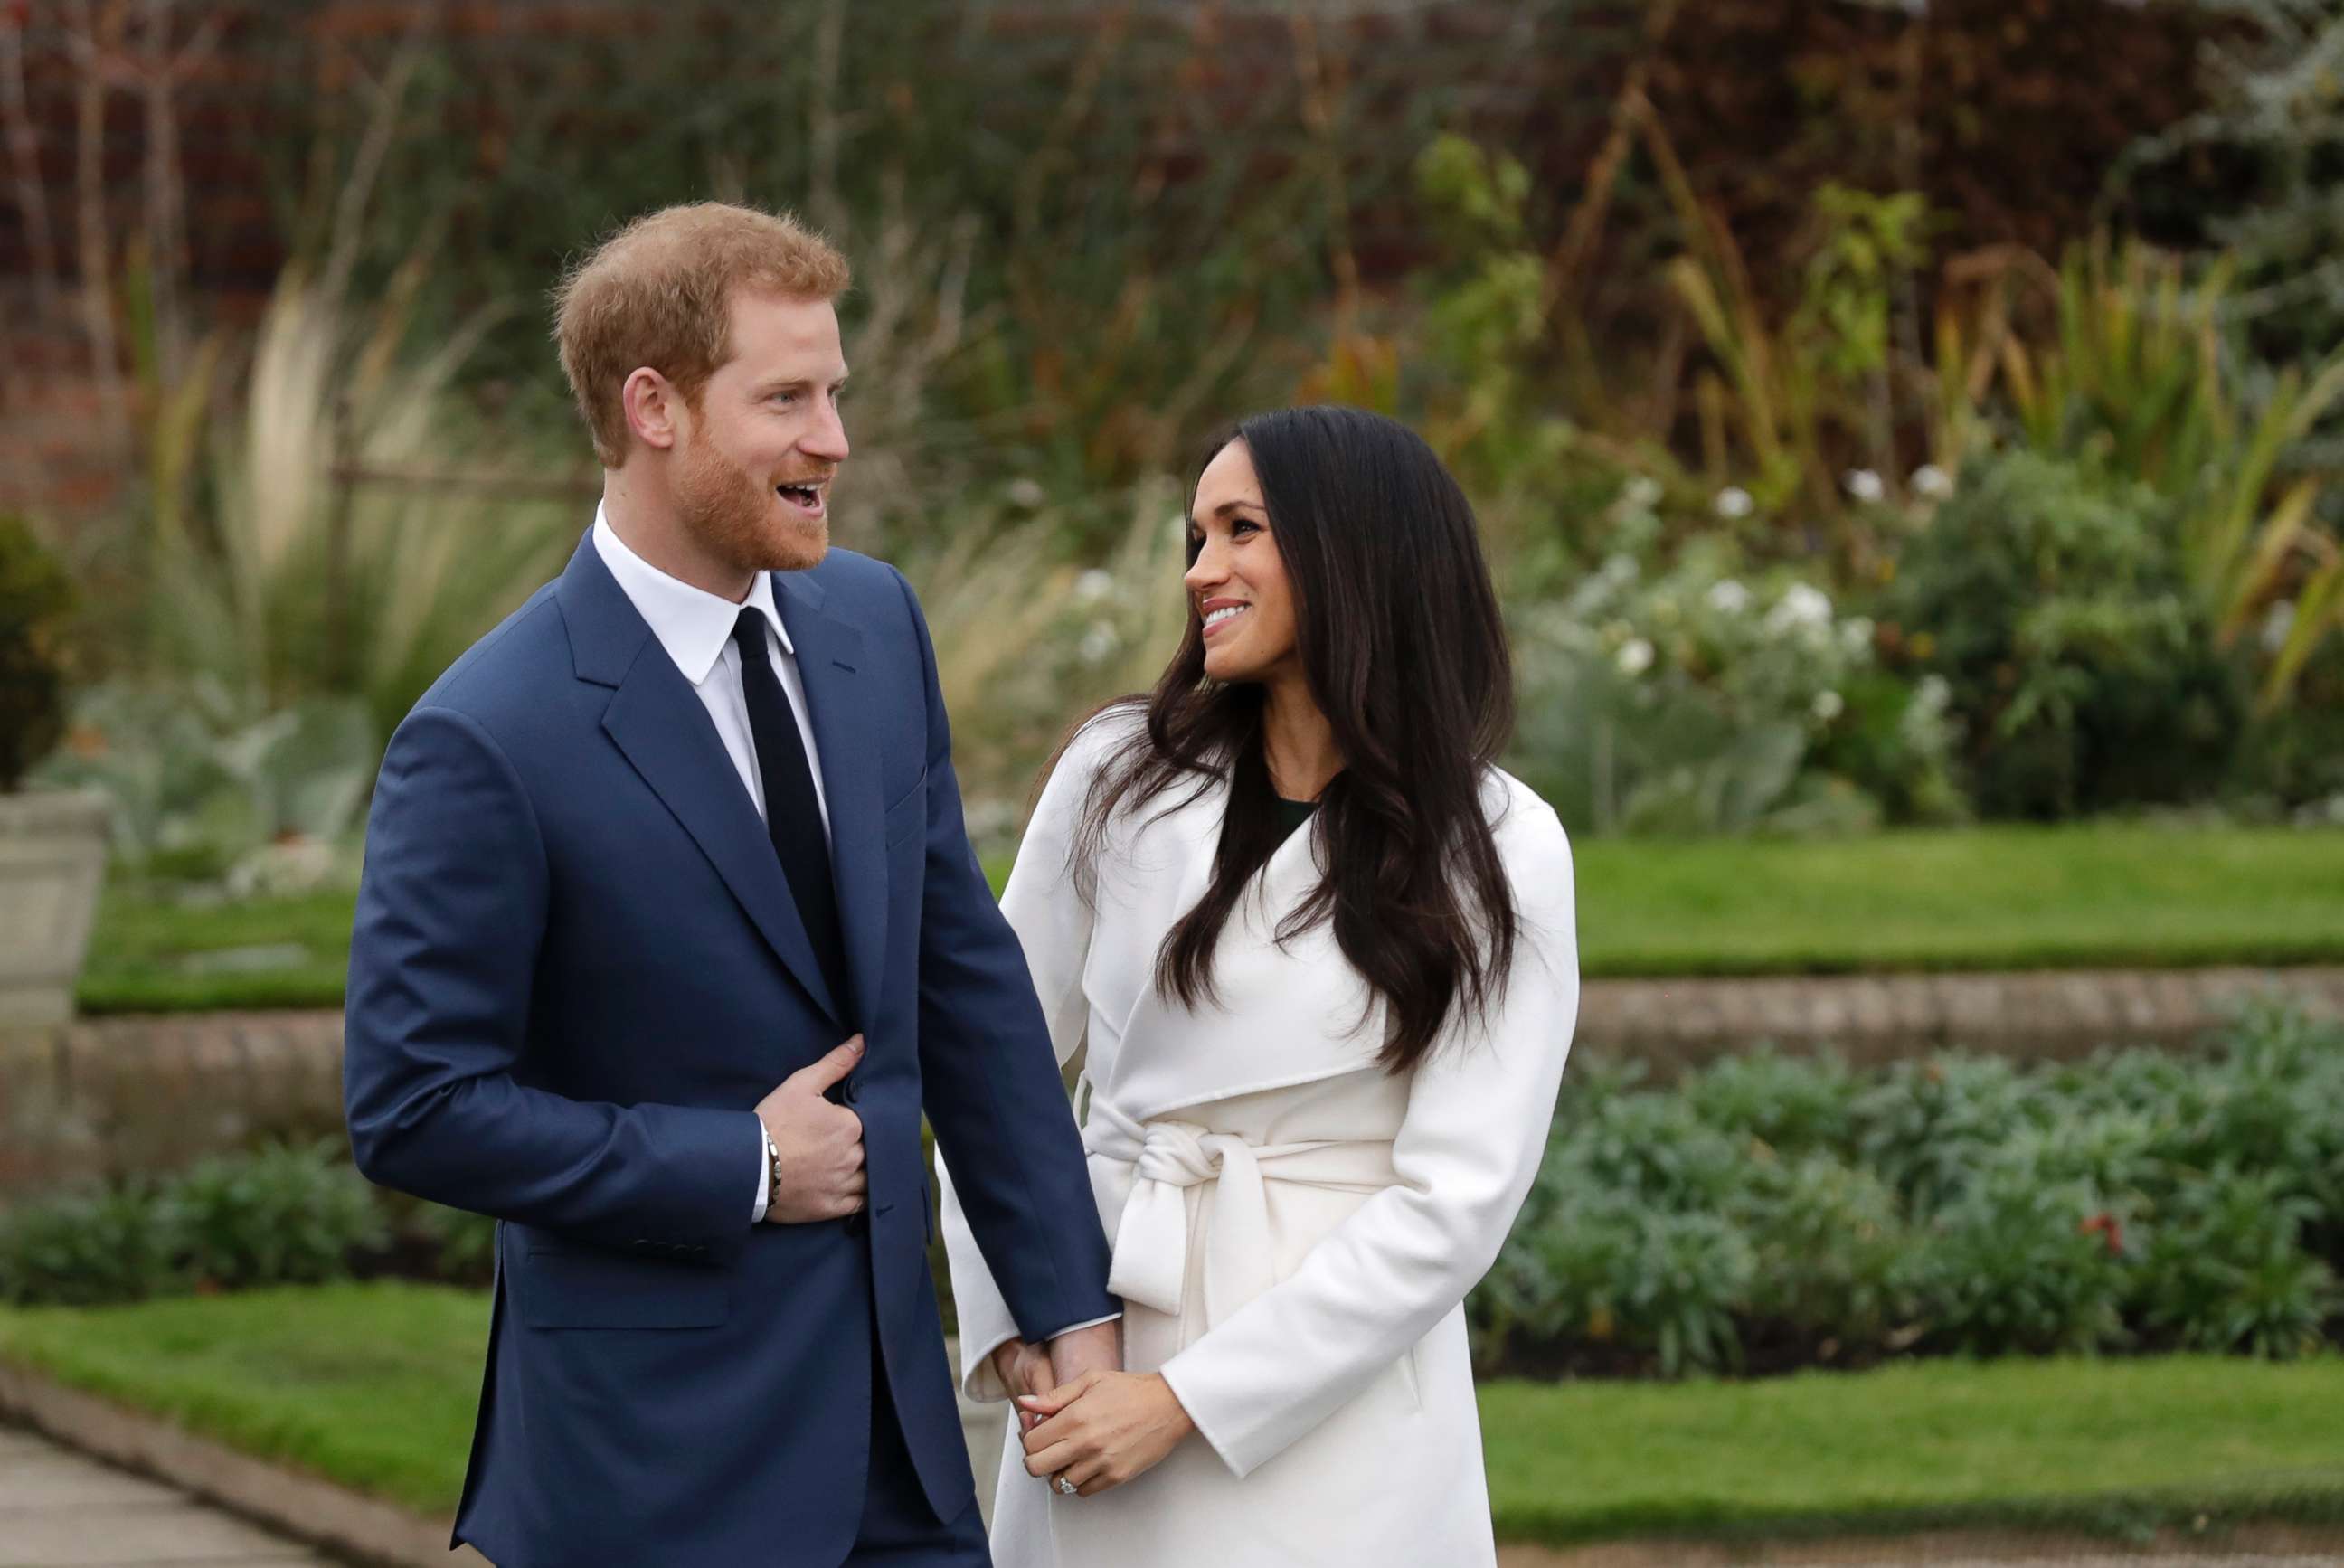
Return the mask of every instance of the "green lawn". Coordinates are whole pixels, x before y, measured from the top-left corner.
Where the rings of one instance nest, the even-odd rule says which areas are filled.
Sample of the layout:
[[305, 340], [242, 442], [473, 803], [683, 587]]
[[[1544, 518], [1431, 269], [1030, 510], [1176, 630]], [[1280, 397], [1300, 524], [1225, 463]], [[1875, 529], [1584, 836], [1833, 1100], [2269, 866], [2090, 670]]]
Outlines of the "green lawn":
[[[1762, 1534], [2039, 1523], [2105, 1528], [2179, 1515], [2344, 1518], [2344, 1358], [2277, 1366], [2238, 1360], [2177, 1358], [2137, 1361], [1915, 1363], [1861, 1375], [1820, 1374], [1752, 1383], [1488, 1385], [1482, 1397], [1492, 1503], [1501, 1536], [1559, 1543], [1647, 1534]], [[202, 1433], [432, 1513], [451, 1511], [460, 1485], [486, 1337], [486, 1297], [475, 1291], [380, 1283], [167, 1300], [113, 1310], [0, 1310], [0, 1353], [91, 1391], [170, 1416]]]
[[1560, 1543], [1649, 1534], [1772, 1535], [1978, 1527], [2116, 1529], [2197, 1517], [2344, 1520], [2344, 1357], [2283, 1365], [2208, 1356], [2130, 1360], [1911, 1362], [1861, 1374], [1817, 1373], [1750, 1382], [1489, 1384], [1480, 1391], [1493, 1511], [1504, 1538]]
[[[2344, 831], [2109, 826], [1901, 832], [1847, 841], [1588, 842], [1578, 851], [1583, 970], [1591, 976], [1850, 972], [1870, 970], [2344, 962]], [[222, 907], [176, 907], [116, 894], [105, 901], [80, 1000], [88, 1012], [339, 1004], [350, 917], [349, 895], [325, 895]]]

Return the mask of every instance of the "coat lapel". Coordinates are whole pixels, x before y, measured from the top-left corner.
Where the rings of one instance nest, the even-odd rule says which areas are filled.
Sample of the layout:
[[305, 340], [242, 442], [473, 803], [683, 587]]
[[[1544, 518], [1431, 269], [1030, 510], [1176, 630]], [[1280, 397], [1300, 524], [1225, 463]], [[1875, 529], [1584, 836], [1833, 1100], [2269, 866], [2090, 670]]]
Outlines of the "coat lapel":
[[601, 726], [645, 782], [690, 835], [770, 946], [818, 1006], [837, 1020], [841, 1010], [830, 994], [765, 827], [696, 693], [675, 668], [600, 559], [589, 534], [565, 572], [559, 591], [579, 679], [613, 688]]
[[871, 699], [859, 666], [864, 659], [861, 632], [829, 608], [823, 586], [803, 573], [773, 573], [776, 604], [790, 636], [813, 730], [830, 828], [833, 868], [855, 1017], [866, 1024], [878, 1014], [887, 917], [887, 876], [882, 836], [883, 811], [877, 751], [861, 717]]
[[1227, 786], [1217, 784], [1141, 830], [1130, 853], [1109, 859], [1131, 879], [1111, 900], [1103, 889], [1100, 907], [1116, 909], [1093, 936], [1126, 948], [1110, 964], [1132, 986], [1121, 1032], [1096, 1087], [1134, 1119], [1146, 1120], [1181, 1108], [1243, 1093], [1287, 1087], [1372, 1067], [1381, 1040], [1380, 1014], [1323, 922], [1280, 949], [1271, 935], [1322, 873], [1316, 835], [1306, 826], [1281, 844], [1234, 910], [1216, 950], [1215, 977], [1220, 1003], [1205, 1002], [1193, 1011], [1164, 996], [1153, 984], [1154, 956], [1170, 926], [1194, 905], [1208, 884], [1227, 804]]

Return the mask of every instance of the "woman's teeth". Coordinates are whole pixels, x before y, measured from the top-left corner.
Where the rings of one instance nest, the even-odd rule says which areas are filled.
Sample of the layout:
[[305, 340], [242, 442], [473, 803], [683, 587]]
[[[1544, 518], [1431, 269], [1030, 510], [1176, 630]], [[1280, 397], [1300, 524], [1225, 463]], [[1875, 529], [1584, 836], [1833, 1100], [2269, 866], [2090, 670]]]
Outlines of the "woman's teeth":
[[1232, 606], [1216, 610], [1204, 616], [1204, 624], [1208, 627], [1217, 625], [1244, 612], [1247, 606]]

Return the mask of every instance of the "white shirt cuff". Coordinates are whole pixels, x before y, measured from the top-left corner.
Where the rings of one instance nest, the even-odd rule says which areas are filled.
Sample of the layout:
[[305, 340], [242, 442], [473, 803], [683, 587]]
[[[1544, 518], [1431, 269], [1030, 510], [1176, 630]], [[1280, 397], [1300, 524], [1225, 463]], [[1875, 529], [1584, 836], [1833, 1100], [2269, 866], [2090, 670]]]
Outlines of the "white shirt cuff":
[[756, 1205], [753, 1217], [753, 1224], [760, 1222], [770, 1206], [770, 1184], [771, 1168], [769, 1152], [770, 1139], [760, 1118], [758, 1127], [760, 1141], [756, 1150], [758, 1164], [758, 1181]]
[[1087, 1328], [1119, 1320], [1124, 1315], [1120, 1310], [1103, 1317], [1066, 1326], [1052, 1335], [1053, 1339]]

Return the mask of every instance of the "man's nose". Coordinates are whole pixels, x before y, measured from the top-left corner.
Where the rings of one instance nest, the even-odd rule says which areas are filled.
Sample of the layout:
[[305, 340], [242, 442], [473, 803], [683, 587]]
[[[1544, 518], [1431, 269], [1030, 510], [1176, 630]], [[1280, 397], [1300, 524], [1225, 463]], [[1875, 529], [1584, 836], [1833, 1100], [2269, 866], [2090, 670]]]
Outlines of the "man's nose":
[[829, 404], [818, 413], [813, 425], [800, 441], [799, 446], [807, 455], [834, 463], [842, 462], [848, 455], [850, 449], [840, 413], [835, 404]]

